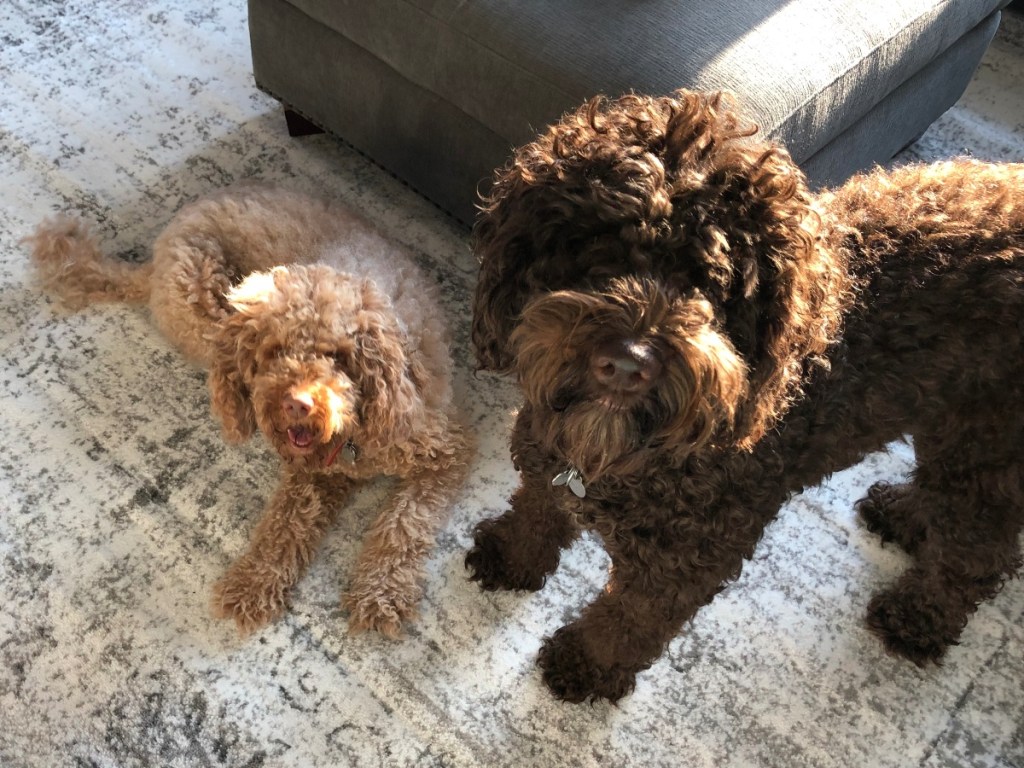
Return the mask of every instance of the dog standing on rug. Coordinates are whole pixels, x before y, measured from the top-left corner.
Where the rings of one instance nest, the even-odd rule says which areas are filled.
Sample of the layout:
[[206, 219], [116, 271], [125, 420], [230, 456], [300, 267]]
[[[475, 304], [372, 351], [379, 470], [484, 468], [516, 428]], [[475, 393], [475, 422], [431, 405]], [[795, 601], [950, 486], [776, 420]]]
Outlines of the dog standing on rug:
[[397, 637], [403, 622], [413, 617], [422, 593], [424, 562], [468, 469], [469, 445], [452, 402], [450, 353], [436, 288], [416, 267], [406, 253], [349, 210], [281, 189], [253, 186], [222, 192], [185, 207], [156, 239], [151, 260], [141, 266], [104, 256], [82, 223], [65, 217], [44, 223], [28, 241], [45, 287], [73, 307], [104, 301], [147, 302], [160, 329], [188, 358], [207, 368], [212, 405], [228, 441], [243, 441], [258, 429], [281, 457], [281, 479], [244, 553], [214, 586], [212, 608], [217, 617], [233, 618], [243, 634], [260, 627], [284, 611], [287, 595], [309, 563], [334, 516], [356, 484], [380, 475], [398, 476], [397, 491], [369, 529], [345, 599], [351, 631], [372, 630]]
[[868, 624], [889, 650], [922, 665], [940, 660], [980, 602], [993, 596], [1021, 564], [1018, 540], [1024, 514], [1024, 166], [957, 161], [859, 175], [837, 190], [813, 196], [785, 150], [757, 139], [724, 96], [681, 91], [670, 97], [595, 98], [516, 152], [486, 197], [473, 234], [482, 269], [474, 302], [473, 341], [480, 368], [516, 374], [525, 398], [510, 441], [513, 460], [522, 477], [507, 513], [479, 524], [466, 564], [483, 589], [539, 589], [582, 528], [597, 531], [613, 567], [606, 589], [579, 617], [544, 641], [538, 658], [546, 684], [563, 700], [620, 699], [694, 614], [735, 577], [787, 497], [906, 434], [912, 435], [918, 463], [909, 483], [875, 485], [858, 507], [869, 529], [910, 552], [914, 564], [868, 605]]

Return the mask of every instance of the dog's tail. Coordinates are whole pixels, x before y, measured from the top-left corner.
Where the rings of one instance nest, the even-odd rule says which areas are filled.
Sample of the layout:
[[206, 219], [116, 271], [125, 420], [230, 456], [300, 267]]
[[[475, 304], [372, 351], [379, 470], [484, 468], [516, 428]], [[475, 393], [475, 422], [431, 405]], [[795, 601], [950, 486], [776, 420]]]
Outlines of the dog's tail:
[[96, 302], [120, 302], [137, 304], [146, 302], [149, 298], [152, 263], [135, 264], [103, 253], [96, 238], [85, 223], [73, 218], [61, 216], [43, 222], [34, 233], [22, 240], [29, 245], [38, 277], [44, 288], [70, 308], [77, 309]]

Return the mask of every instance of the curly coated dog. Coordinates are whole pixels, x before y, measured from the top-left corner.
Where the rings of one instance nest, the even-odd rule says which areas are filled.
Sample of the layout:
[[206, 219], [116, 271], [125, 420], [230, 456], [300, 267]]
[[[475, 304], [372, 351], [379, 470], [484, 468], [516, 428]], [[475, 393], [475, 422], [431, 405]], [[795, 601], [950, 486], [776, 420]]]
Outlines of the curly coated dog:
[[45, 222], [29, 240], [43, 283], [70, 306], [82, 306], [98, 301], [147, 302], [160, 329], [187, 357], [207, 368], [212, 407], [229, 441], [243, 441], [258, 429], [281, 456], [281, 479], [244, 553], [214, 586], [212, 608], [216, 616], [234, 619], [241, 633], [253, 631], [284, 611], [288, 592], [308, 565], [335, 514], [356, 484], [382, 474], [400, 478], [396, 492], [369, 530], [345, 598], [351, 631], [372, 630], [396, 637], [404, 621], [413, 617], [421, 594], [425, 558], [468, 469], [469, 445], [452, 403], [451, 359], [436, 287], [421, 274], [406, 253], [349, 210], [284, 190], [253, 185], [224, 191], [183, 208], [154, 242], [153, 259], [140, 266], [104, 256], [84, 225], [68, 217]]
[[890, 650], [921, 665], [939, 661], [981, 601], [992, 597], [1021, 563], [1018, 539], [1024, 514], [1024, 167], [962, 160], [858, 175], [841, 188], [814, 196], [784, 149], [759, 139], [728, 96], [681, 91], [664, 98], [594, 98], [515, 153], [484, 201], [473, 236], [482, 267], [474, 302], [473, 339], [480, 368], [516, 374], [525, 398], [510, 441], [513, 460], [522, 477], [507, 513], [479, 523], [466, 564], [483, 589], [539, 589], [582, 528], [597, 532], [612, 560], [611, 576], [602, 595], [543, 643], [538, 659], [545, 681], [557, 696], [568, 701], [623, 697], [691, 617], [739, 574], [765, 529], [791, 494], [909, 433], [918, 461], [910, 483], [876, 485], [858, 506], [868, 528], [911, 553], [914, 565], [868, 605], [868, 624]]

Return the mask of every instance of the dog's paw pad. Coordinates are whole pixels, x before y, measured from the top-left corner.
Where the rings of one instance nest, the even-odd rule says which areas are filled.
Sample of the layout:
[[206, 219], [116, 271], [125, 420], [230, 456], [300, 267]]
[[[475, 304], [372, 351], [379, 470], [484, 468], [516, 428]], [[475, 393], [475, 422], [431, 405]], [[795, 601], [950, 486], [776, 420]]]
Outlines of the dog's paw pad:
[[889, 517], [893, 512], [893, 508], [906, 494], [905, 486], [882, 482], [877, 482], [868, 489], [866, 496], [856, 503], [856, 509], [869, 531], [880, 536], [886, 541], [894, 540]]
[[401, 637], [403, 625], [414, 620], [416, 616], [417, 606], [422, 593], [417, 580], [406, 574], [396, 572], [363, 569], [354, 579], [349, 590], [342, 596], [342, 607], [349, 612], [348, 629], [354, 634], [372, 630], [392, 639]]

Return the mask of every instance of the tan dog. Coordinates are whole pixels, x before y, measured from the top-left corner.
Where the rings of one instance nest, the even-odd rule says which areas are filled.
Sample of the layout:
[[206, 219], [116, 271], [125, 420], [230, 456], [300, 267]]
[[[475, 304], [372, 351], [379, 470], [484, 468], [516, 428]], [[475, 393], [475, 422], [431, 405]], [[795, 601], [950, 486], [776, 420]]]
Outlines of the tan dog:
[[467, 471], [469, 446], [452, 404], [450, 353], [436, 290], [401, 249], [348, 210], [279, 189], [248, 187], [224, 192], [185, 207], [155, 241], [152, 260], [140, 266], [104, 256], [82, 223], [66, 218], [44, 223], [28, 241], [44, 284], [68, 305], [80, 307], [97, 301], [147, 302], [159, 327], [190, 359], [208, 368], [212, 406], [229, 441], [243, 441], [258, 428], [282, 458], [281, 479], [245, 553], [213, 588], [213, 613], [234, 619], [243, 634], [263, 625], [283, 612], [288, 592], [309, 563], [336, 510], [358, 482], [383, 474], [401, 478], [395, 495], [370, 528], [345, 599], [352, 631], [371, 629], [396, 637], [403, 621], [412, 618], [422, 593], [423, 566], [437, 531]]

